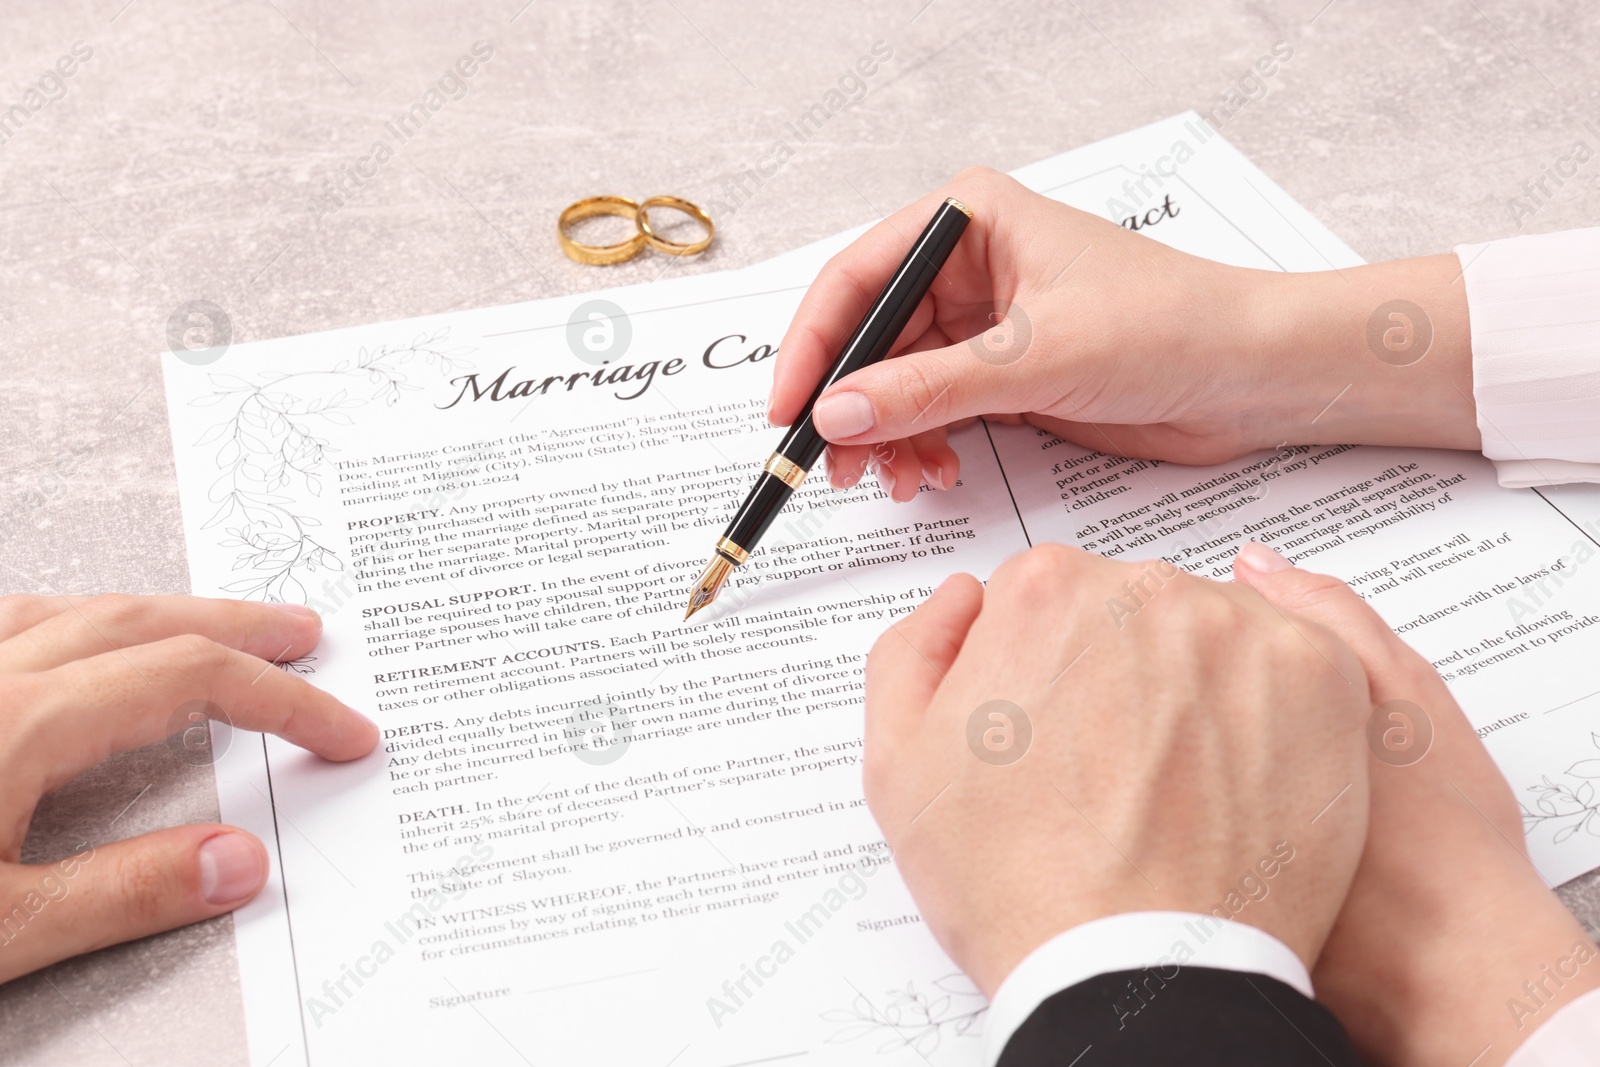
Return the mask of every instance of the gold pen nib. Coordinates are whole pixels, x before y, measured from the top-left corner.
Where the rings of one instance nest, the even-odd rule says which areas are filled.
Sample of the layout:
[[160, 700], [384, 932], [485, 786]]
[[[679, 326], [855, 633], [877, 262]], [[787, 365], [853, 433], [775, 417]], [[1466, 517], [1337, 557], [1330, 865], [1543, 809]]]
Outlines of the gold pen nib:
[[709, 605], [717, 596], [722, 586], [733, 569], [734, 565], [728, 558], [719, 552], [712, 559], [697, 581], [691, 593], [685, 617], [685, 622], [700, 610]]

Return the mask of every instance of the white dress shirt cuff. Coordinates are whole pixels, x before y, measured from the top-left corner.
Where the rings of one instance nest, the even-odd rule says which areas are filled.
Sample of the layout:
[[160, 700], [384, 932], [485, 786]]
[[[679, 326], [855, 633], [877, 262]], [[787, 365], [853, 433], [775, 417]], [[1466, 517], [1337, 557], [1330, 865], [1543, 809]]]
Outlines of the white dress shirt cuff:
[[1600, 227], [1458, 246], [1470, 318], [1474, 396], [1484, 455], [1495, 463], [1501, 486], [1517, 488], [1577, 481], [1600, 481]]
[[1131, 912], [1094, 920], [1063, 932], [1030, 953], [1003, 982], [992, 1003], [984, 1028], [984, 1064], [993, 1067], [1012, 1035], [1043, 1002], [1056, 993], [1095, 976], [1120, 971], [1150, 969], [1162, 981], [1170, 981], [1184, 965], [1262, 974], [1288, 984], [1309, 998], [1313, 995], [1309, 973], [1300, 958], [1278, 939], [1255, 927], [1202, 914], [1179, 912]]
[[1563, 1007], [1520, 1046], [1507, 1062], [1506, 1067], [1595, 1067], [1600, 1064], [1600, 990], [1594, 990]]

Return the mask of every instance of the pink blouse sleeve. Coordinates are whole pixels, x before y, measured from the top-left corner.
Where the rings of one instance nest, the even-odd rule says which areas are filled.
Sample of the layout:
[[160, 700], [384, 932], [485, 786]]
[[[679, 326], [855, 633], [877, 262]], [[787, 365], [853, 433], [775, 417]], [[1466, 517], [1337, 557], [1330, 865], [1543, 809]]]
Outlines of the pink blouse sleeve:
[[1600, 482], [1600, 227], [1458, 246], [1470, 317], [1475, 399], [1484, 455], [1495, 463], [1502, 487], [1525, 487], [1570, 482]]
[[1593, 990], [1562, 1008], [1543, 1025], [1538, 1027], [1507, 1061], [1506, 1067], [1589, 1067], [1600, 1064], [1600, 990]]

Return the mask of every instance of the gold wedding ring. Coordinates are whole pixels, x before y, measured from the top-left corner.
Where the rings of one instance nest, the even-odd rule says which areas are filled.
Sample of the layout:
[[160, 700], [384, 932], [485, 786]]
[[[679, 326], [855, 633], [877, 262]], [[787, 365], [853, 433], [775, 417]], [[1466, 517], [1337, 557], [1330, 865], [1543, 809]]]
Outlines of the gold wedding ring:
[[[643, 239], [658, 251], [675, 256], [693, 255], [702, 252], [711, 244], [714, 234], [714, 223], [706, 211], [692, 202], [673, 196], [656, 196], [646, 200], [638, 206], [636, 216], [637, 224]], [[653, 229], [647, 212], [653, 207], [664, 207], [677, 210], [692, 217], [705, 227], [705, 236], [700, 240], [688, 244], [668, 241], [658, 236]]]
[[[558, 238], [565, 254], [576, 262], [592, 265], [613, 265], [633, 259], [648, 245], [666, 254], [677, 256], [693, 255], [704, 251], [713, 242], [714, 224], [707, 211], [689, 201], [675, 196], [660, 196], [649, 198], [641, 204], [620, 196], [595, 196], [570, 204], [558, 218]], [[600, 246], [581, 243], [570, 237], [567, 231], [571, 224], [583, 219], [607, 215], [633, 219], [638, 232], [629, 240], [610, 245]], [[671, 208], [688, 215], [705, 227], [705, 237], [690, 243], [673, 242], [660, 237], [652, 227], [648, 212], [651, 207]]]
[[[630, 199], [618, 196], [595, 196], [576, 202], [564, 209], [558, 220], [558, 237], [563, 251], [571, 260], [590, 265], [612, 265], [632, 259], [642, 251], [650, 238], [638, 221], [642, 217], [640, 205]], [[567, 234], [567, 227], [576, 221], [597, 216], [617, 216], [634, 220], [640, 231], [626, 241], [604, 246], [590, 245], [575, 241]]]

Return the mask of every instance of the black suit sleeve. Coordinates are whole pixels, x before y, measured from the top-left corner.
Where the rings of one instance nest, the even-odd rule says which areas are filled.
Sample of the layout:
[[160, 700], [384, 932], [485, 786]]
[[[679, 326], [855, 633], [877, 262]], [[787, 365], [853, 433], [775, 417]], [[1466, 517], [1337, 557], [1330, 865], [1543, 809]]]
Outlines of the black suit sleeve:
[[1341, 1025], [1324, 1007], [1282, 982], [1260, 974], [1173, 965], [1169, 974], [1160, 968], [1102, 974], [1059, 992], [1044, 1001], [1012, 1036], [1000, 1056], [998, 1067], [1256, 1067], [1359, 1067], [1363, 1065]]

